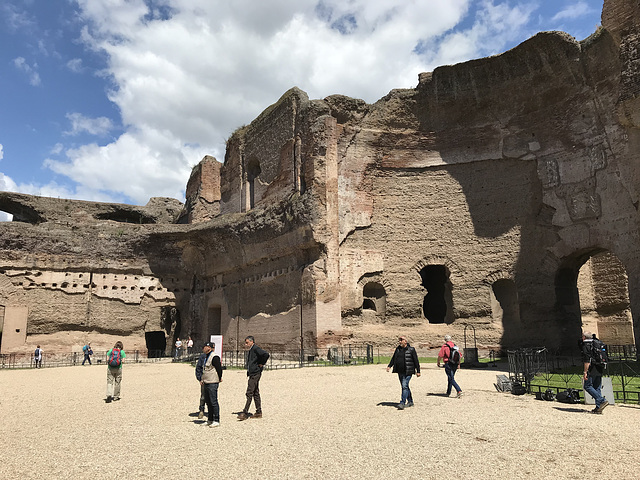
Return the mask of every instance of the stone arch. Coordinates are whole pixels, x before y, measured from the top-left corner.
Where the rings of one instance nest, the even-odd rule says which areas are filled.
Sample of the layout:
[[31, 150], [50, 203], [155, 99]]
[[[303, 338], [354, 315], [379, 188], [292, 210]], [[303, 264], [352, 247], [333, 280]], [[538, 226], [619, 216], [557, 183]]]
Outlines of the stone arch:
[[484, 282], [489, 286], [491, 311], [493, 320], [498, 321], [506, 328], [511, 327], [520, 323], [520, 309], [516, 284], [512, 276], [504, 272], [494, 272], [487, 276]]
[[626, 268], [617, 256], [608, 250], [598, 247], [582, 250], [564, 258], [559, 264], [555, 277], [555, 305], [562, 328], [571, 331], [572, 336], [577, 337], [582, 329], [591, 331], [604, 341], [613, 345], [630, 344], [634, 343], [633, 323], [631, 315]]
[[389, 283], [379, 275], [364, 275], [358, 282], [359, 290], [362, 295], [362, 311], [368, 310], [374, 312], [378, 316], [385, 316], [386, 312], [387, 293], [389, 289]]
[[256, 194], [255, 190], [256, 184], [257, 179], [262, 172], [259, 160], [255, 156], [249, 159], [246, 165], [246, 177], [248, 196], [248, 209], [254, 208], [256, 201]]
[[459, 272], [457, 265], [445, 257], [435, 256], [428, 256], [416, 263], [413, 268], [417, 271], [420, 276], [422, 286], [427, 292], [423, 300], [422, 310], [425, 318], [431, 323], [445, 323], [450, 324], [455, 320], [453, 310], [454, 305], [453, 300], [453, 285], [451, 279], [452, 276], [456, 276]]

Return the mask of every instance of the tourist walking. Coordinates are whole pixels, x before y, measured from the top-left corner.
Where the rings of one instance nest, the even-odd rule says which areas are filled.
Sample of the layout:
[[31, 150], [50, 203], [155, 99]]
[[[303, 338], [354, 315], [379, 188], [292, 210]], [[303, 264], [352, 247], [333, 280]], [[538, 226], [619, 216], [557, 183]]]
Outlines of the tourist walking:
[[83, 346], [83, 350], [84, 358], [82, 364], [83, 365], [84, 365], [87, 360], [90, 366], [92, 364], [90, 356], [94, 354], [93, 353], [90, 343], [87, 343], [87, 344]]
[[402, 411], [405, 407], [410, 407], [414, 405], [411, 391], [409, 387], [409, 383], [413, 374], [420, 378], [420, 366], [416, 350], [408, 342], [406, 336], [400, 336], [398, 339], [399, 344], [396, 348], [386, 370], [389, 372], [393, 367], [393, 373], [397, 373], [402, 388], [401, 395], [401, 401], [396, 407]]
[[106, 403], [120, 400], [122, 373], [122, 363], [126, 355], [121, 341], [117, 341], [112, 349], [108, 350], [107, 355], [107, 382]]
[[583, 368], [583, 382], [584, 389], [595, 401], [595, 407], [591, 412], [595, 414], [602, 414], [604, 408], [608, 406], [609, 402], [602, 396], [601, 391], [602, 378], [605, 366], [603, 362], [600, 360], [601, 356], [594, 350], [602, 343], [589, 332], [583, 332], [581, 345]]
[[247, 336], [245, 339], [245, 348], [249, 349], [247, 357], [247, 371], [248, 383], [246, 393], [246, 403], [244, 408], [237, 418], [242, 421], [249, 418], [249, 410], [252, 400], [254, 401], [256, 412], [250, 417], [255, 419], [262, 418], [262, 410], [260, 393], [259, 388], [259, 383], [263, 369], [269, 357], [269, 353], [259, 347], [255, 344], [255, 340], [253, 336]]
[[444, 363], [444, 367], [447, 377], [447, 387], [446, 396], [450, 396], [453, 387], [457, 393], [456, 398], [462, 398], [462, 391], [461, 389], [455, 380], [455, 374], [460, 367], [461, 355], [458, 348], [451, 339], [451, 335], [445, 335], [444, 340], [445, 342], [440, 349], [437, 360], [437, 366], [440, 367], [442, 362]]
[[[222, 380], [222, 369], [220, 357], [215, 354], [215, 343], [206, 343], [203, 347], [203, 352], [200, 356], [197, 363], [195, 373], [196, 377], [204, 391], [204, 395], [208, 410], [208, 420], [201, 425], [212, 427], [216, 427], [220, 425], [220, 412], [218, 400], [218, 390], [219, 384]], [[199, 412], [203, 414], [203, 409]]]
[[35, 368], [41, 368], [42, 366], [43, 351], [40, 346], [41, 345], [37, 345], [37, 347], [34, 352], [34, 358]]

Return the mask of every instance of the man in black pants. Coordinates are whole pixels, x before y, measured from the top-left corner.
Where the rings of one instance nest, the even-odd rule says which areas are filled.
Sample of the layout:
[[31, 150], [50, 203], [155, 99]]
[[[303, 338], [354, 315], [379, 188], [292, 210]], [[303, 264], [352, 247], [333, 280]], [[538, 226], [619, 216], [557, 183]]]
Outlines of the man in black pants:
[[[269, 353], [260, 348], [255, 344], [255, 340], [253, 336], [247, 336], [245, 339], [245, 348], [249, 349], [247, 360], [247, 368], [248, 384], [246, 392], [247, 401], [244, 408], [237, 418], [242, 421], [248, 418], [261, 418], [262, 414], [261, 401], [259, 389], [259, 383], [263, 368], [269, 357]], [[256, 410], [255, 414], [250, 417], [249, 410], [252, 400], [254, 401]]]

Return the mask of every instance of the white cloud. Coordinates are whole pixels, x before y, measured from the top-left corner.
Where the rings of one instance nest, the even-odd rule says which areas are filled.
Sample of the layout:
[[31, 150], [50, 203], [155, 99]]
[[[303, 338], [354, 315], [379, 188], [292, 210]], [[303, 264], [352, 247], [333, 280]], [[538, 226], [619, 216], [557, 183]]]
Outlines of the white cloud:
[[81, 73], [83, 68], [83, 63], [82, 59], [78, 58], [74, 58], [70, 60], [69, 60], [66, 65], [69, 70], [75, 73]]
[[578, 1], [578, 2], [568, 5], [563, 9], [557, 13], [552, 17], [552, 21], [558, 21], [577, 18], [593, 13], [594, 9], [591, 8], [586, 2], [582, 1]]
[[[438, 65], [458, 62], [501, 51], [527, 21], [535, 7], [494, 1], [449, 0], [373, 2], [369, 0], [274, 0], [266, 3], [253, 0], [164, 0], [151, 12], [145, 0], [78, 0], [85, 23], [81, 39], [90, 50], [107, 55], [108, 67], [103, 73], [114, 83], [109, 96], [119, 110], [125, 130], [120, 137], [105, 145], [85, 145], [66, 150], [64, 160], [47, 159], [46, 167], [79, 183], [77, 191], [99, 196], [112, 191], [144, 204], [150, 196], [182, 196], [191, 167], [207, 153], [223, 160], [225, 139], [239, 126], [248, 123], [294, 84], [307, 92], [312, 99], [339, 93], [374, 102], [394, 88], [415, 87], [420, 72], [433, 70]], [[106, 133], [113, 126], [74, 113], [70, 132]], [[469, 28], [456, 28], [472, 8], [475, 16]], [[67, 66], [72, 69], [82, 66], [75, 58]]]
[[81, 114], [76, 112], [77, 113], [69, 113], [65, 116], [71, 121], [71, 130], [64, 132], [67, 135], [76, 135], [85, 132], [94, 135], [103, 136], [113, 129], [112, 121], [106, 117], [90, 118], [86, 117]]
[[41, 80], [38, 71], [37, 72], [38, 66], [36, 62], [32, 66], [28, 64], [25, 58], [21, 57], [16, 57], [13, 61], [15, 67], [22, 71], [26, 73], [29, 79], [29, 83], [33, 86], [37, 86], [41, 84]]

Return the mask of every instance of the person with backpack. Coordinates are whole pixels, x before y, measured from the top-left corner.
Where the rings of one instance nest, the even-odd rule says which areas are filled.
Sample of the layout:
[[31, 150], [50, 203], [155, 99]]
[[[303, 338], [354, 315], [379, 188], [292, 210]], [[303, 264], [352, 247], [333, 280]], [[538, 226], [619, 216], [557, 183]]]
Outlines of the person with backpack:
[[451, 339], [451, 335], [445, 335], [444, 340], [445, 342], [438, 353], [437, 366], [441, 367], [441, 361], [444, 362], [444, 366], [448, 381], [446, 396], [449, 396], [453, 386], [457, 393], [456, 398], [462, 398], [462, 391], [461, 389], [455, 380], [455, 374], [460, 367], [461, 357], [460, 351]]
[[583, 385], [584, 389], [595, 401], [595, 407], [591, 412], [595, 414], [602, 414], [604, 408], [608, 406], [609, 402], [601, 394], [602, 377], [606, 366], [606, 345], [589, 332], [582, 332], [582, 346], [581, 344], [583, 368]]
[[105, 402], [108, 403], [120, 400], [121, 383], [122, 375], [122, 362], [126, 356], [124, 350], [122, 341], [117, 341], [112, 349], [107, 352], [107, 394]]
[[92, 364], [90, 356], [94, 354], [93, 353], [90, 343], [87, 343], [83, 348], [84, 359], [83, 360], [82, 365], [85, 365], [85, 362], [88, 361], [90, 366]]
[[41, 345], [37, 345], [37, 347], [34, 352], [34, 358], [35, 368], [41, 368], [42, 366], [42, 361], [43, 351], [40, 346]]
[[[247, 366], [247, 378], [248, 376], [246, 395], [246, 402], [242, 411], [237, 416], [238, 420], [243, 421], [249, 418], [254, 419], [262, 418], [262, 409], [261, 398], [259, 388], [259, 383], [263, 369], [270, 356], [270, 354], [255, 344], [255, 340], [253, 336], [247, 336], [245, 339], [245, 349], [248, 349], [246, 364]], [[254, 415], [249, 415], [249, 409], [253, 400], [256, 410]]]
[[417, 377], [420, 377], [420, 366], [416, 350], [408, 342], [406, 336], [400, 336], [398, 339], [399, 343], [395, 350], [393, 355], [387, 367], [387, 373], [393, 366], [393, 373], [397, 373], [402, 389], [401, 400], [397, 407], [400, 410], [404, 410], [405, 406], [410, 408], [414, 405], [411, 391], [409, 387], [409, 383], [412, 376], [415, 373]]

